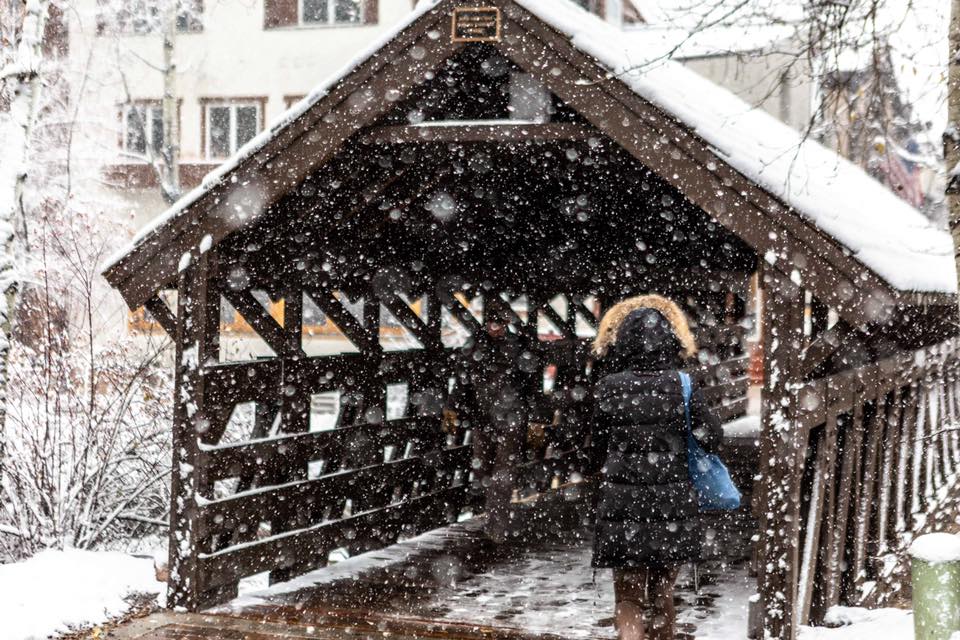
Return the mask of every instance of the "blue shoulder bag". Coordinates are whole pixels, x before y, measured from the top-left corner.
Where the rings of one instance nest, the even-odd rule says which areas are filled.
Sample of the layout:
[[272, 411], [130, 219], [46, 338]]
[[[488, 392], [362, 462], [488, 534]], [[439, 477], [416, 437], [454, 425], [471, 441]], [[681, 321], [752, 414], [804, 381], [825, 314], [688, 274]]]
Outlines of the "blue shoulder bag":
[[718, 456], [706, 452], [695, 439], [692, 430], [690, 405], [692, 393], [692, 386], [689, 373], [679, 372], [683, 392], [687, 437], [688, 467], [689, 476], [698, 496], [699, 507], [702, 511], [717, 510], [734, 510], [739, 508], [741, 499], [740, 494], [730, 477], [728, 470]]

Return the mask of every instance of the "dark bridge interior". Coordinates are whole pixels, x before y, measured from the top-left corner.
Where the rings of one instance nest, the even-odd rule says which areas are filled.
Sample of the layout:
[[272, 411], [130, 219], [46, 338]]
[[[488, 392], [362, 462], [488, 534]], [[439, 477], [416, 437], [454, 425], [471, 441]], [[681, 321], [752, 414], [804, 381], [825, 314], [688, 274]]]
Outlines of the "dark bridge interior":
[[[233, 305], [277, 357], [256, 361], [228, 362], [212, 336], [203, 353], [211, 366], [203, 378], [206, 424], [196, 532], [201, 602], [219, 602], [235, 593], [237, 579], [268, 569], [275, 582], [325, 563], [334, 548], [356, 553], [484, 511], [516, 509], [582, 480], [584, 468], [580, 450], [589, 437], [591, 368], [587, 346], [603, 309], [625, 296], [654, 291], [676, 298], [687, 310], [702, 346], [699, 374], [724, 421], [745, 414], [748, 383], [744, 345], [749, 280], [757, 266], [756, 253], [552, 96], [536, 98], [550, 119], [525, 136], [526, 120], [508, 119], [516, 109], [531, 107], [511, 100], [510, 87], [521, 81], [519, 71], [493, 50], [479, 46], [464, 49], [429, 82], [370, 129], [359, 131], [338, 155], [274, 206], [267, 216], [223, 241], [207, 262], [210, 277], [202, 298], [211, 306]], [[525, 440], [481, 463], [501, 466], [499, 493], [479, 484], [473, 473], [482, 452], [473, 447], [478, 423], [452, 434], [441, 430], [439, 410], [461, 363], [462, 347], [483, 339], [483, 315], [493, 307], [510, 318], [510, 327], [544, 372], [527, 390], [530, 430]], [[303, 317], [320, 312], [333, 321], [351, 345], [340, 354], [308, 354]], [[339, 392], [339, 412], [331, 428], [311, 428], [310, 406], [315, 395]], [[224, 435], [238, 404], [256, 402], [256, 419], [250, 433]], [[229, 224], [238, 224], [259, 202], [253, 186], [231, 201]], [[387, 387], [404, 385], [406, 405], [388, 420]], [[284, 303], [282, 321], [269, 316], [257, 291]], [[400, 346], [384, 339], [382, 327], [391, 322], [408, 340]]]

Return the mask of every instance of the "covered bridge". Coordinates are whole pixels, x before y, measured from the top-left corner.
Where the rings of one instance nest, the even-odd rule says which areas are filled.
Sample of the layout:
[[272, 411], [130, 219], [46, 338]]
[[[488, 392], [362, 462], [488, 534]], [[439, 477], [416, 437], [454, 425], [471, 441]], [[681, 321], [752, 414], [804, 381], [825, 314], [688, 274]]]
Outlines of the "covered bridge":
[[[741, 418], [748, 410], [745, 335], [751, 330], [752, 278], [760, 285], [764, 377], [759, 435], [727, 454], [748, 465], [742, 477], [759, 520], [756, 570], [762, 622], [773, 637], [792, 638], [798, 623], [816, 622], [831, 604], [860, 602], [879, 573], [878, 560], [948, 480], [960, 458], [957, 434], [939, 429], [958, 409], [952, 249], [949, 237], [850, 163], [680, 66], [633, 51], [617, 30], [565, 0], [491, 0], [485, 3], [421, 2], [408, 19], [342, 73], [328, 80], [144, 231], [103, 273], [132, 309], [144, 306], [176, 342], [176, 359], [170, 605], [196, 610], [232, 598], [241, 578], [266, 571], [278, 582], [326, 564], [333, 548], [356, 554], [483, 512], [495, 537], [508, 537], [532, 518], [559, 528], [564, 501], [550, 498], [584, 485], [582, 450], [590, 435], [592, 369], [587, 344], [604, 308], [632, 293], [661, 292], [682, 302], [703, 347], [698, 372], [725, 421]], [[521, 341], [529, 437], [500, 437], [496, 447], [474, 447], [486, 426], [481, 418], [450, 434], [441, 428], [441, 410], [470, 346], [485, 341], [484, 316], [495, 312]], [[269, 357], [235, 361], [221, 348], [220, 313], [227, 304], [237, 310], [265, 344]], [[318, 310], [335, 323], [351, 347], [333, 355], [312, 352], [303, 317]], [[332, 425], [311, 424], [312, 399], [339, 391], [339, 410]], [[256, 419], [246, 434], [230, 427], [237, 406], [255, 402]], [[408, 340], [385, 340], [380, 327], [390, 321]], [[387, 406], [388, 387], [407, 391], [399, 408]], [[284, 302], [282, 315], [268, 314], [265, 298]]]

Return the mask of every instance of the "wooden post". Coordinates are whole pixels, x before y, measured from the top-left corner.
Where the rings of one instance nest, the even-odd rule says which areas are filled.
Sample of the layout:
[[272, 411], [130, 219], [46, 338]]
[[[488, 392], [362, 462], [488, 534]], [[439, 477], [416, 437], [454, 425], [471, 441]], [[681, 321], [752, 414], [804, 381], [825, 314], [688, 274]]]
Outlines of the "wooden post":
[[881, 393], [876, 396], [873, 414], [870, 419], [866, 435], [866, 445], [863, 461], [863, 474], [861, 482], [860, 499], [855, 518], [855, 530], [851, 564], [856, 599], [861, 596], [863, 583], [867, 580], [868, 543], [872, 516], [876, 508], [879, 472], [878, 466], [881, 453], [883, 431], [888, 409], [887, 405], [888, 399], [886, 394]]
[[877, 549], [878, 556], [888, 553], [888, 542], [891, 532], [890, 526], [894, 509], [893, 504], [893, 491], [897, 484], [898, 477], [895, 463], [899, 449], [903, 416], [903, 401], [901, 397], [901, 388], [898, 384], [893, 391], [892, 403], [888, 405], [887, 429], [883, 451], [882, 476], [880, 482], [880, 491], [878, 511], [877, 534], [878, 538]]
[[[483, 407], [483, 425], [496, 448], [488, 485], [485, 493], [486, 529], [491, 539], [496, 542], [504, 542], [509, 535], [512, 500], [517, 478], [516, 467], [521, 461], [529, 420], [529, 390], [525, 384], [518, 383], [517, 388], [512, 390], [519, 398], [516, 410], [499, 416], [494, 416], [487, 405]], [[484, 326], [488, 322], [497, 304], [502, 303], [497, 298], [498, 293], [491, 292], [484, 295]], [[474, 340], [491, 340], [488, 336], [476, 333]], [[495, 341], [486, 347], [492, 349], [501, 348]]]
[[496, 451], [489, 485], [486, 492], [487, 533], [494, 542], [503, 542], [508, 538], [512, 496], [516, 483], [516, 467], [519, 463], [526, 432], [527, 415], [524, 410], [517, 420], [506, 419], [498, 421], [500, 424], [485, 424], [485, 428], [497, 430], [494, 436], [496, 443]]
[[[280, 430], [285, 433], [303, 433], [309, 430], [311, 394], [304, 386], [301, 363], [302, 342], [303, 287], [299, 271], [294, 271], [287, 276], [287, 287], [284, 293], [283, 314], [283, 351], [277, 354], [281, 361], [281, 372], [280, 407], [281, 415]], [[287, 581], [307, 568], [288, 557], [283, 564], [270, 571], [269, 578], [270, 584]], [[297, 510], [278, 509], [271, 521], [271, 533], [275, 535], [296, 527]], [[283, 469], [282, 476], [272, 479], [277, 483], [304, 480], [308, 477], [308, 465], [289, 467]]]
[[797, 424], [796, 385], [799, 381], [800, 355], [803, 344], [804, 297], [803, 290], [775, 269], [764, 267], [763, 274], [765, 289], [763, 319], [764, 376], [760, 467], [763, 504], [760, 509], [761, 523], [760, 539], [761, 549], [759, 584], [761, 615], [765, 637], [792, 640], [797, 635], [796, 613], [798, 578], [798, 548], [800, 524], [800, 486], [806, 441], [804, 434]]
[[[861, 433], [863, 384], [858, 377], [847, 377], [824, 386], [827, 417], [817, 445], [817, 459], [810, 488], [809, 507], [805, 516], [804, 543], [798, 583], [798, 624], [821, 623], [828, 608], [840, 600], [840, 566], [847, 538], [846, 534], [850, 495], [855, 481], [853, 476], [854, 462], [860, 451], [859, 437]], [[810, 446], [813, 436], [803, 440]], [[837, 457], [842, 451], [843, 455], [838, 463]]]
[[203, 366], [218, 359], [218, 308], [219, 298], [211, 284], [211, 258], [207, 252], [194, 258], [193, 263], [179, 274], [177, 311], [171, 493], [169, 556], [170, 573], [167, 602], [169, 607], [197, 610], [208, 600], [198, 589], [197, 556], [201, 549], [201, 542], [194, 535], [197, 516], [196, 496], [203, 490], [202, 470], [197, 463], [200, 439], [210, 426], [205, 412]]
[[917, 425], [918, 411], [917, 404], [919, 395], [921, 391], [911, 372], [907, 392], [901, 395], [903, 418], [897, 468], [898, 481], [896, 485], [895, 510], [895, 530], [901, 530], [907, 526], [912, 512], [912, 499], [914, 482], [913, 477], [913, 463], [915, 430]]

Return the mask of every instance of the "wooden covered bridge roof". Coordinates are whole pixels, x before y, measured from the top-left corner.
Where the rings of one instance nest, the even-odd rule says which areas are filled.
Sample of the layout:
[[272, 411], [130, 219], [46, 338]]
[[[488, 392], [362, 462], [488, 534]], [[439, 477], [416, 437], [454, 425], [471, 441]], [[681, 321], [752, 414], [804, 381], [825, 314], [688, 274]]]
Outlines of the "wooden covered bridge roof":
[[485, 42], [533, 77], [590, 124], [512, 122], [405, 124], [372, 127], [444, 62], [472, 43], [452, 37], [451, 24], [457, 0], [422, 2], [412, 14], [343, 71], [328, 80], [139, 234], [131, 246], [111, 262], [103, 274], [133, 308], [155, 300], [159, 290], [172, 285], [187, 253], [197, 255], [262, 218], [288, 194], [331, 159], [351, 138], [363, 144], [514, 142], [545, 140], [582, 140], [601, 132], [752, 248], [771, 265], [806, 288], [855, 326], [883, 320], [893, 308], [953, 304], [953, 262], [949, 235], [932, 227], [922, 215], [842, 158], [670, 60], [646, 64], [613, 27], [567, 2], [535, 0], [489, 0], [499, 17], [498, 31]]

